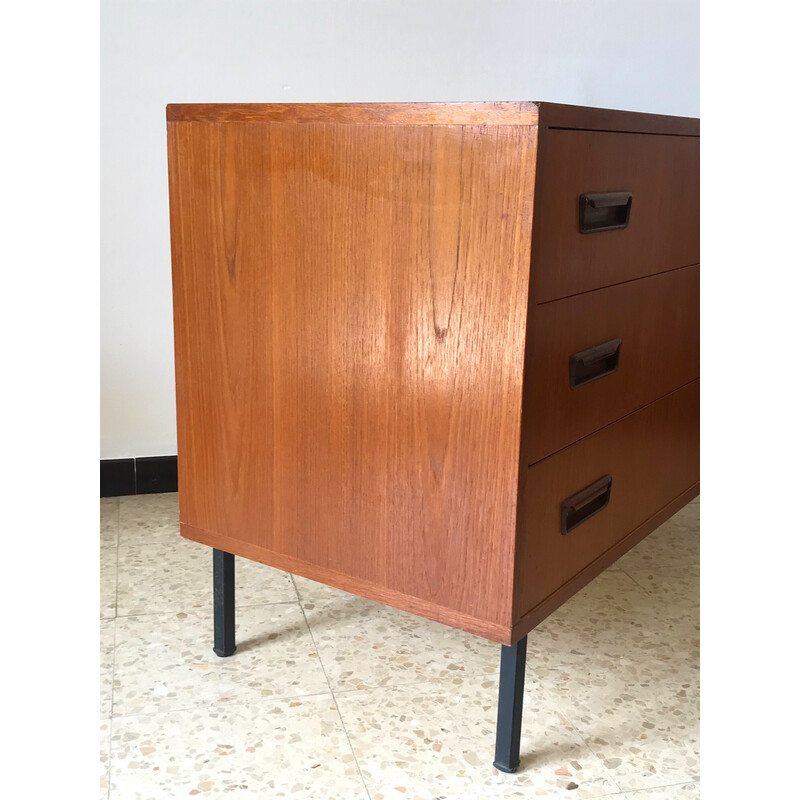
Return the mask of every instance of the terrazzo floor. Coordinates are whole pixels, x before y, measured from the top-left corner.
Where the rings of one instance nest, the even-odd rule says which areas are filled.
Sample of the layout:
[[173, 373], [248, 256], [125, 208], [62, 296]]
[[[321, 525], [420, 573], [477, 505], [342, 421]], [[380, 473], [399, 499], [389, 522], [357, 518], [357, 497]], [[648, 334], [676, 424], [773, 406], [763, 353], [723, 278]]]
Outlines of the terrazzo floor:
[[493, 800], [497, 798], [618, 798], [626, 800], [693, 800], [699, 796], [699, 499], [683, 509], [546, 620], [529, 637], [520, 771], [510, 776], [492, 768], [500, 647], [490, 641], [245, 560], [236, 559], [237, 654], [223, 660], [211, 651], [211, 550], [179, 537], [177, 494], [101, 498], [100, 697], [100, 797], [106, 800], [136, 800], [174, 798], [401, 800]]

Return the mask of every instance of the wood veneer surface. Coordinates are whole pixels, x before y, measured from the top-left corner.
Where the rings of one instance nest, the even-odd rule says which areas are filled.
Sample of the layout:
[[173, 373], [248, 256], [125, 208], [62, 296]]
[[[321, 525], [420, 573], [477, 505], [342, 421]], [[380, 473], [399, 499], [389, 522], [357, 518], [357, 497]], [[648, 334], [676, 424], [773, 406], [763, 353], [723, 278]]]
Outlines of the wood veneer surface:
[[515, 643], [561, 606], [567, 600], [667, 520], [688, 503], [699, 495], [700, 485], [698, 480], [655, 512], [630, 532], [622, 536], [608, 549], [588, 563], [583, 569], [575, 572], [553, 592], [542, 599], [538, 603], [516, 621], [503, 644]]
[[451, 124], [456, 125], [536, 125], [538, 120], [538, 105], [530, 102], [484, 102], [480, 103], [348, 103], [266, 104], [172, 104], [167, 107], [167, 121], [239, 122], [356, 124], [407, 125]]
[[604, 130], [633, 133], [699, 136], [699, 119], [535, 101], [506, 101], [502, 102], [432, 103], [301, 103], [293, 104], [265, 103], [180, 103], [167, 105], [168, 122], [189, 121], [218, 122], [230, 121], [271, 122], [324, 122], [345, 124], [479, 124], [541, 125], [546, 127], [588, 130]]
[[546, 102], [536, 102], [539, 113], [539, 126], [547, 128], [554, 128], [664, 135], [700, 136], [700, 119], [657, 114], [616, 110]]
[[350, 578], [353, 592], [381, 585], [395, 604], [500, 640], [510, 630], [520, 431], [520, 412], [537, 128], [529, 125], [357, 125], [172, 121], [168, 127], [173, 266], [180, 495], [182, 532], [216, 546], [234, 542], [242, 553], [279, 566], [289, 560]]
[[[635, 135], [600, 131], [549, 129], [542, 137], [542, 150], [537, 178], [537, 193], [533, 256], [533, 290], [535, 302], [543, 303], [664, 271], [699, 263], [699, 137], [666, 135]], [[585, 193], [632, 192], [633, 199], [627, 228], [582, 234], [578, 231], [579, 197]]]
[[[523, 494], [524, 511], [518, 540], [516, 565], [517, 575], [515, 620], [523, 617], [647, 520], [656, 512], [699, 482], [699, 380], [696, 380], [530, 467], [527, 473]], [[610, 501], [604, 509], [564, 536], [561, 532], [561, 502], [606, 474], [612, 477]]]
[[[527, 355], [525, 372], [526, 396], [523, 418], [529, 421], [527, 463], [532, 464], [700, 376], [700, 351], [699, 264], [579, 295], [536, 307], [530, 323], [531, 347]], [[574, 389], [569, 384], [569, 360], [571, 355], [616, 338], [621, 338], [619, 368], [611, 374]]]
[[[510, 644], [697, 492], [696, 415], [686, 394], [692, 383], [654, 402], [653, 397], [696, 375], [696, 264], [697, 120], [542, 103], [282, 104], [180, 104], [167, 107], [168, 124], [182, 535]], [[614, 484], [615, 509], [596, 538], [553, 544], [551, 495], [575, 491], [586, 463], [614, 463], [626, 480]], [[626, 325], [620, 373], [579, 390], [567, 397], [557, 387], [566, 350], [597, 344], [615, 318]], [[623, 231], [577, 235], [577, 196], [584, 191], [634, 191], [633, 223]], [[657, 458], [664, 462], [650, 484], [631, 494], [629, 479], [642, 480]], [[612, 419], [650, 402], [617, 423]]]

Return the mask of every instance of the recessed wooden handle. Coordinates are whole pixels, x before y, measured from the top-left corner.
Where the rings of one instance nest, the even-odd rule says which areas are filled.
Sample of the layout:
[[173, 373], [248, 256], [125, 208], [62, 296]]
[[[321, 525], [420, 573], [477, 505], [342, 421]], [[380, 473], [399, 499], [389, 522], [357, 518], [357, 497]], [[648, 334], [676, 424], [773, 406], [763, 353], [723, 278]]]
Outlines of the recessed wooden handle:
[[603, 510], [609, 504], [612, 481], [612, 477], [608, 474], [604, 476], [578, 492], [564, 500], [561, 505], [561, 535], [566, 535], [591, 517]]
[[629, 222], [632, 203], [632, 194], [628, 192], [610, 192], [607, 193], [581, 194], [579, 204], [579, 225], [581, 233], [590, 233], [625, 228]]
[[569, 361], [569, 372], [570, 388], [575, 389], [611, 374], [618, 370], [619, 364], [622, 339], [616, 338], [571, 355]]

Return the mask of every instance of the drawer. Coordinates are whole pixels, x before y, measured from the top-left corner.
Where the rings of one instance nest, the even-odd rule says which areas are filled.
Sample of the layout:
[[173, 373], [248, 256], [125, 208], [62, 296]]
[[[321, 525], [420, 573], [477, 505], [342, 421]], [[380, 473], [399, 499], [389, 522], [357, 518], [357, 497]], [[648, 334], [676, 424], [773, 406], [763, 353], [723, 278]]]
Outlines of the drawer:
[[[549, 129], [543, 138], [538, 167], [533, 250], [534, 299], [541, 303], [699, 262], [699, 137]], [[599, 208], [587, 207], [585, 214], [598, 217], [592, 224], [612, 224], [624, 216], [622, 206], [627, 192], [632, 196], [627, 227], [581, 233], [581, 195], [601, 195], [593, 201]]]
[[527, 383], [525, 419], [530, 427], [528, 442], [528, 464], [539, 460], [673, 390], [699, 377], [699, 266], [692, 266], [535, 307], [525, 373]]
[[[522, 525], [518, 534], [516, 568], [517, 573], [516, 618], [524, 616], [565, 583], [684, 491], [699, 482], [699, 383], [698, 379], [529, 468], [523, 494]], [[575, 508], [566, 517], [568, 533], [562, 533], [562, 503], [569, 498], [575, 497], [589, 487], [594, 489], [570, 504]], [[602, 481], [609, 479], [611, 484], [607, 492]]]

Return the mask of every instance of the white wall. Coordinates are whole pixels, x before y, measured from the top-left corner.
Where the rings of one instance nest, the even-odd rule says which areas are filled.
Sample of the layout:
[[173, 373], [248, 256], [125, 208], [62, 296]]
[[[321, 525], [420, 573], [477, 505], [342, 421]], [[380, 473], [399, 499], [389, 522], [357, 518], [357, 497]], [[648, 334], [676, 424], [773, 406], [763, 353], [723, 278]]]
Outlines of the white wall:
[[165, 105], [170, 102], [232, 102], [541, 100], [699, 117], [699, 0], [267, 0], [102, 0], [101, 261], [101, 459], [176, 453], [165, 125]]

